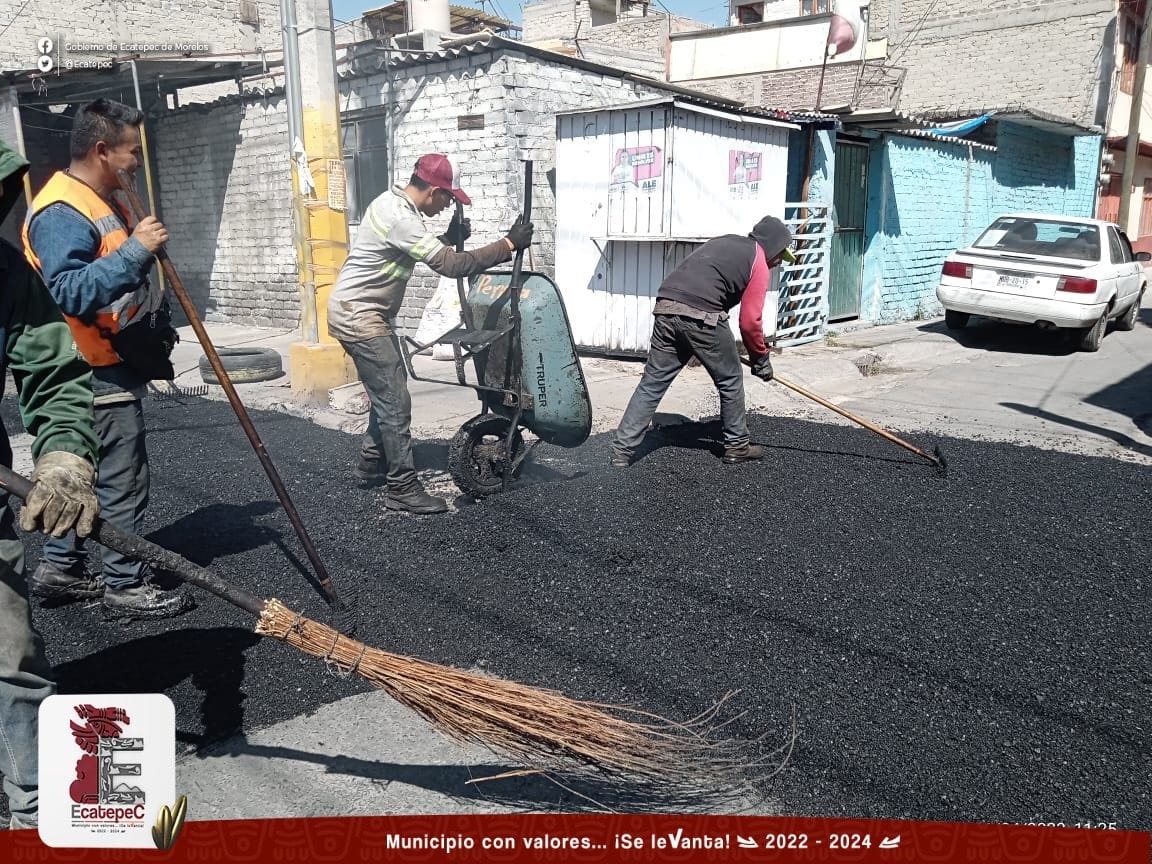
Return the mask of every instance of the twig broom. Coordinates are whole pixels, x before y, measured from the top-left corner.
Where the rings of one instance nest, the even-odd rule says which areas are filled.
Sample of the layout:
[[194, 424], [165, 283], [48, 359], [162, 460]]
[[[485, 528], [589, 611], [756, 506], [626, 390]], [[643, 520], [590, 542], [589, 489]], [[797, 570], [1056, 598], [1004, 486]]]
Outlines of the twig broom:
[[[321, 658], [337, 675], [357, 675], [423, 717], [448, 736], [505, 753], [531, 768], [578, 774], [595, 774], [616, 780], [655, 786], [663, 795], [716, 793], [733, 790], [774, 771], [765, 769], [780, 751], [762, 757], [752, 751], [760, 743], [716, 738], [715, 734], [724, 726], [715, 721], [728, 696], [696, 718], [680, 724], [636, 709], [571, 699], [558, 692], [474, 674], [374, 648], [293, 611], [276, 599], [263, 600], [231, 584], [178, 554], [97, 519], [94, 537], [100, 544], [169, 572], [257, 617], [255, 633], [276, 638], [313, 657]], [[29, 479], [0, 466], [0, 487], [23, 500], [33, 487]]]

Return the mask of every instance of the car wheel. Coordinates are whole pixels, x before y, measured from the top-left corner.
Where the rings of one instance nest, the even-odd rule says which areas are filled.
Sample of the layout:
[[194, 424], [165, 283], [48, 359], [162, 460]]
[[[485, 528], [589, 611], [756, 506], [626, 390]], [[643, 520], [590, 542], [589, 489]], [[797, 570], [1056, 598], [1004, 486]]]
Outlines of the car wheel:
[[965, 328], [969, 322], [970, 318], [969, 313], [952, 310], [945, 310], [945, 324], [948, 329], [955, 330], [960, 330]]
[[1087, 352], [1093, 352], [1098, 351], [1106, 330], [1108, 318], [1107, 312], [1105, 312], [1092, 327], [1082, 331], [1079, 346], [1080, 350]]
[[1121, 317], [1117, 319], [1115, 325], [1117, 330], [1122, 331], [1129, 331], [1133, 330], [1138, 319], [1144, 291], [1143, 287], [1134, 302], [1125, 313]]

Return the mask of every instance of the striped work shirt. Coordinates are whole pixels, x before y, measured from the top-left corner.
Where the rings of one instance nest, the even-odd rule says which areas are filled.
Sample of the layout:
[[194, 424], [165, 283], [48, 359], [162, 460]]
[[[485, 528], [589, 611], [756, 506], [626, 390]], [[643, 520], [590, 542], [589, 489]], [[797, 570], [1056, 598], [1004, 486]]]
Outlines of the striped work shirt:
[[393, 320], [401, 308], [409, 279], [417, 262], [423, 262], [435, 272], [452, 277], [471, 276], [510, 259], [511, 251], [503, 240], [469, 252], [455, 252], [427, 228], [420, 213], [402, 186], [398, 185], [372, 201], [365, 213], [328, 303], [328, 332], [338, 340], [355, 342], [392, 334]]

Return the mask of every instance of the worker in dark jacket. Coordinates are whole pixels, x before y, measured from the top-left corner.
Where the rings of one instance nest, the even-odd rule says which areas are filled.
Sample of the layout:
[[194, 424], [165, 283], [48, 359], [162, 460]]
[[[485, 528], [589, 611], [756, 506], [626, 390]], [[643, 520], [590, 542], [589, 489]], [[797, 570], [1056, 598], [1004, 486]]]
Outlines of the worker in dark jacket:
[[[94, 426], [90, 369], [78, 354], [70, 331], [41, 279], [16, 248], [0, 240], [0, 394], [9, 368], [17, 384], [20, 411], [25, 427], [32, 437], [33, 489], [21, 511], [20, 528], [61, 537], [73, 530], [83, 537], [92, 532], [99, 507], [93, 484], [99, 444]], [[32, 626], [23, 545], [15, 532], [7, 493], [0, 494], [0, 758], [4, 789], [8, 796], [11, 828], [34, 828], [38, 821], [38, 713], [40, 702], [56, 692], [42, 639]], [[0, 142], [0, 222], [5, 218], [21, 193], [21, 181], [28, 163]], [[0, 423], [0, 463], [12, 467], [12, 453], [6, 429]]]
[[728, 323], [728, 310], [740, 304], [740, 334], [751, 359], [753, 374], [770, 382], [773, 372], [763, 332], [762, 315], [772, 267], [795, 260], [790, 249], [792, 234], [780, 219], [765, 216], [747, 236], [726, 235], [712, 239], [690, 255], [664, 280], [657, 294], [650, 348], [643, 376], [628, 405], [617, 430], [609, 463], [615, 467], [628, 467], [666, 391], [692, 357], [696, 357], [714, 381], [720, 396], [725, 465], [762, 459], [762, 447], [749, 442], [740, 356]]

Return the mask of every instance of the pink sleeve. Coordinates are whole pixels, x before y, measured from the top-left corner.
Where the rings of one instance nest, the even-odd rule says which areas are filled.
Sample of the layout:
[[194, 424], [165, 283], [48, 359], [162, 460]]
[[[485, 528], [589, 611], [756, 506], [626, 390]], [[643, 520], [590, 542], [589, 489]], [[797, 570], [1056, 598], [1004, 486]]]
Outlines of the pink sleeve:
[[757, 359], [769, 353], [763, 334], [763, 307], [769, 283], [770, 269], [767, 264], [762, 248], [757, 242], [755, 246], [755, 255], [748, 284], [741, 298], [739, 324], [742, 340], [752, 359]]

